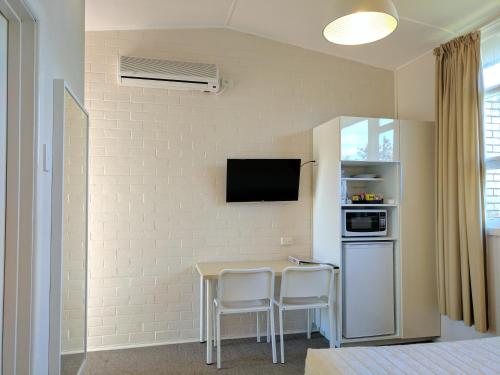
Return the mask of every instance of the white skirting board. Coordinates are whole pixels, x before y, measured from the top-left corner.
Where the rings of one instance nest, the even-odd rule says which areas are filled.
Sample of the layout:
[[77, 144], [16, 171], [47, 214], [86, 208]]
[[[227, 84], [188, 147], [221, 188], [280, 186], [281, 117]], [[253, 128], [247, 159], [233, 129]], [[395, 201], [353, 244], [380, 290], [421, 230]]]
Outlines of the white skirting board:
[[[87, 352], [94, 352], [115, 350], [136, 348], [153, 347], [166, 345], [170, 345], [190, 343], [199, 343], [205, 345], [207, 343], [200, 343], [198, 338], [181, 340], [167, 341], [157, 342], [151, 343], [135, 344], [117, 345], [109, 346], [94, 348], [89, 348]], [[238, 339], [247, 338], [255, 338], [255, 335], [238, 335], [234, 336], [229, 336], [221, 337], [222, 340]], [[306, 330], [288, 330], [290, 331], [285, 331], [285, 335], [290, 334], [302, 334], [306, 335]], [[265, 338], [265, 333], [260, 337]], [[263, 338], [263, 344], [264, 340]]]

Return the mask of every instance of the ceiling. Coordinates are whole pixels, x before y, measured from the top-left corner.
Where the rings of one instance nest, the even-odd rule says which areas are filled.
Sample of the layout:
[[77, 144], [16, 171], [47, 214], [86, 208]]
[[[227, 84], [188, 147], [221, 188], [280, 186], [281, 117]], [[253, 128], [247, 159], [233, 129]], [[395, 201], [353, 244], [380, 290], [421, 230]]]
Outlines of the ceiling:
[[332, 44], [323, 39], [322, 30], [327, 21], [325, 15], [329, 6], [336, 1], [350, 1], [348, 0], [86, 0], [86, 30], [121, 30], [144, 29], [197, 28], [219, 28], [224, 27], [312, 50], [353, 60], [388, 69], [395, 69], [422, 55], [439, 44], [500, 18], [500, 0], [393, 0], [399, 12], [400, 22], [395, 32], [383, 40], [363, 46], [341, 46]]

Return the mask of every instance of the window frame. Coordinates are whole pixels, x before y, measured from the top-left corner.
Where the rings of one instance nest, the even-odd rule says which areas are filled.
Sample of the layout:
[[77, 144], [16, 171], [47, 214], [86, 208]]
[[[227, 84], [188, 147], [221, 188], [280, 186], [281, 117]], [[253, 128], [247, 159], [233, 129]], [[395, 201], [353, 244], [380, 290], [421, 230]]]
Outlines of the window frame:
[[[486, 157], [486, 151], [484, 157], [485, 178], [488, 170], [500, 169], [500, 155], [488, 157]], [[483, 108], [483, 114], [485, 111], [484, 105], [487, 97], [496, 94], [500, 94], [500, 84], [490, 87], [484, 91]], [[487, 229], [500, 229], [500, 218], [496, 218], [490, 219], [485, 215], [485, 224]], [[486, 215], [487, 212], [486, 207], [486, 177], [485, 180], [484, 195], [483, 199], [485, 207], [484, 210]], [[483, 140], [485, 140], [485, 130], [483, 130]]]
[[7, 98], [8, 102], [7, 117], [7, 180], [6, 231], [4, 267], [3, 338], [1, 367], [0, 372], [5, 375], [30, 374], [35, 366], [36, 353], [33, 343], [33, 321], [35, 314], [35, 301], [40, 296], [34, 296], [33, 269], [36, 252], [35, 223], [34, 219], [36, 212], [37, 136], [37, 84], [38, 76], [37, 53], [37, 22], [23, 0], [0, 0], [0, 11], [8, 21], [8, 49]]

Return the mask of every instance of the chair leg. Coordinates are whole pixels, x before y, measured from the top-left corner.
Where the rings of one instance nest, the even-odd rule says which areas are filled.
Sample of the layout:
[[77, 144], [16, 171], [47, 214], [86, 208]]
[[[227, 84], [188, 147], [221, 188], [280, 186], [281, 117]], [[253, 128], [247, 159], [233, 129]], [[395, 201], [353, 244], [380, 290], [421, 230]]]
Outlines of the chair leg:
[[279, 314], [280, 335], [280, 347], [281, 363], [285, 363], [284, 354], [284, 347], [283, 322], [283, 310], [280, 308], [278, 308]]
[[334, 329], [334, 323], [333, 306], [330, 304], [328, 307], [329, 328], [330, 337], [329, 338], [329, 344], [330, 348], [334, 348], [335, 347], [336, 337], [336, 333]]
[[214, 302], [213, 312], [214, 310], [213, 317], [213, 324], [212, 322], [213, 332], [212, 336], [213, 340], [213, 347], [217, 346], [216, 345], [216, 338], [217, 340], [216, 331], [216, 310], [215, 304]]
[[256, 312], [256, 338], [258, 343], [260, 343], [260, 334], [259, 317], [259, 312]]
[[316, 309], [315, 308], [314, 313], [315, 326], [319, 333], [320, 331], [321, 333], [321, 309]]
[[307, 318], [307, 339], [311, 339], [311, 310], [309, 309], [306, 310]]
[[[276, 344], [275, 328], [274, 315], [274, 307], [271, 303], [270, 309], [268, 312], [268, 328], [270, 323], [271, 334], [271, 338], [272, 352], [273, 363], [277, 363]], [[268, 338], [269, 340], [269, 335]]]
[[317, 309], [312, 309], [311, 313], [312, 319], [311, 326], [311, 330], [313, 326], [317, 329], [318, 329], [317, 319], [316, 312], [317, 314]]
[[[317, 309], [319, 310], [319, 327], [322, 327], [324, 332], [323, 321], [323, 309], [321, 308]], [[319, 330], [321, 334], [321, 328], [319, 329]]]
[[220, 317], [220, 313], [217, 313], [217, 319], [216, 323], [217, 329], [216, 328], [217, 346], [217, 368], [220, 369], [221, 367], [221, 344], [220, 325], [221, 318]]
[[[270, 312], [268, 311], [266, 315], [266, 327], [267, 343], [270, 343]], [[272, 305], [271, 310], [273, 307]]]

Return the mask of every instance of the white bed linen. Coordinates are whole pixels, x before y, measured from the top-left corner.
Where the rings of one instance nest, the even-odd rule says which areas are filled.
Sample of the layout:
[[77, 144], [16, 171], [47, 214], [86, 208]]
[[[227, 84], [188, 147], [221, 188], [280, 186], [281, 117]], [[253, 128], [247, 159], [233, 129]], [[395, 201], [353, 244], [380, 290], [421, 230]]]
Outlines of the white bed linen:
[[309, 349], [307, 353], [305, 375], [351, 375], [355, 374], [368, 375], [425, 375], [440, 374], [480, 375], [484, 374], [491, 375], [500, 375], [500, 337], [488, 338], [462, 341], [371, 347], [352, 347], [336, 349]]

